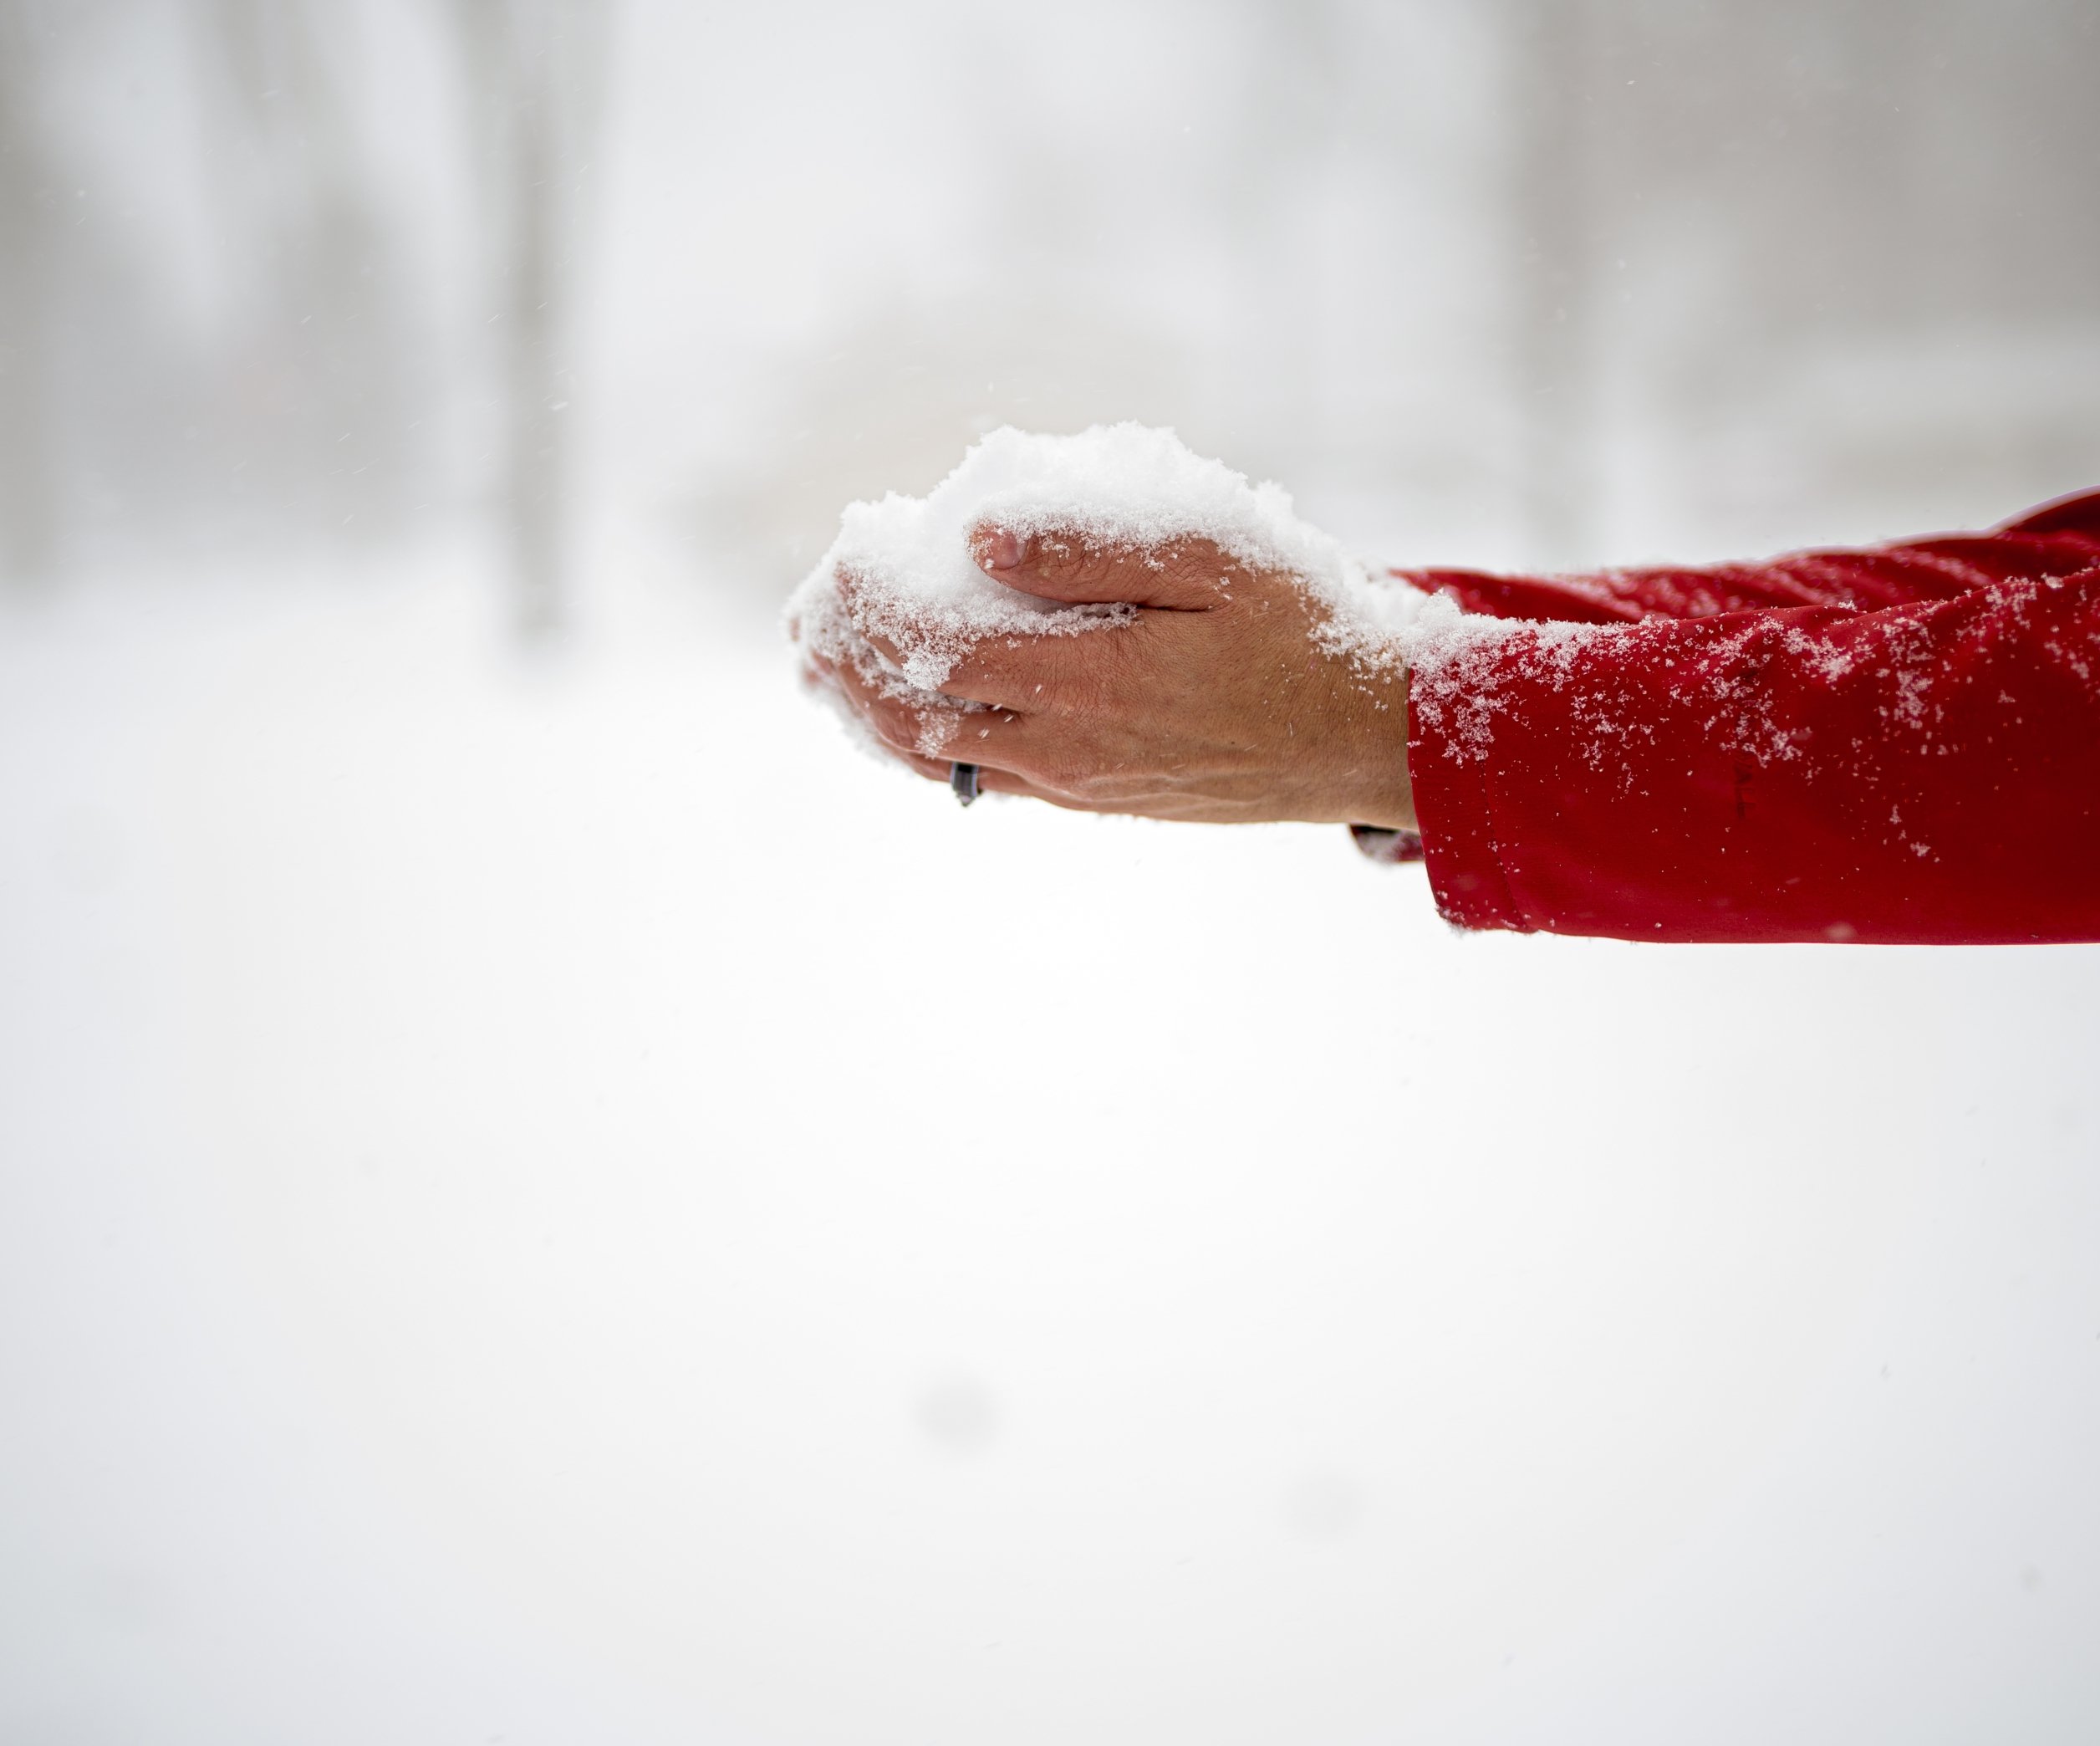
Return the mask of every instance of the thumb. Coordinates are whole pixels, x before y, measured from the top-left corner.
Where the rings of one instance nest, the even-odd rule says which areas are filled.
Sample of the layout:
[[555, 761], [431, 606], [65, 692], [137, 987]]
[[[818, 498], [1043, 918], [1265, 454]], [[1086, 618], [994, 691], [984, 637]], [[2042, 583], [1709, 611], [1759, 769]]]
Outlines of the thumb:
[[1246, 567], [1206, 539], [1191, 538], [1146, 545], [1104, 546], [1078, 530], [1019, 531], [986, 523], [971, 531], [970, 544], [973, 559], [992, 579], [1025, 593], [1069, 604], [1124, 603], [1165, 610], [1208, 610], [1224, 604], [1236, 585], [1251, 580]]

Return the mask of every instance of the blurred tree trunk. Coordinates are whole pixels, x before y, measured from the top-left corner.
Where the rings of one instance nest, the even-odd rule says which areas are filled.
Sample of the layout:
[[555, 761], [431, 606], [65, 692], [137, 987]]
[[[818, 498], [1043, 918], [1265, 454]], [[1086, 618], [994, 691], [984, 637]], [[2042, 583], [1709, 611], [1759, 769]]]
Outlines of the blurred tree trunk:
[[1553, 565], [1584, 561], [1598, 522], [1593, 501], [1603, 476], [1595, 462], [1595, 265], [1591, 236], [1598, 222], [1589, 107], [1593, 25], [1591, 0], [1516, 0], [1511, 18], [1517, 147], [1512, 206], [1518, 248], [1516, 348], [1525, 435], [1520, 487], [1533, 562]]
[[55, 562], [59, 531], [49, 377], [51, 294], [58, 232], [38, 128], [35, 49], [31, 18], [21, 0], [0, 0], [0, 580], [35, 579], [47, 574]]
[[565, 615], [572, 481], [567, 412], [575, 389], [568, 351], [582, 190], [596, 127], [609, 23], [606, 7], [574, 0], [455, 0], [481, 158], [488, 267], [495, 288], [492, 317], [500, 336], [503, 521], [519, 630], [528, 637], [558, 630]]
[[237, 340], [218, 372], [227, 384], [215, 416], [226, 424], [243, 477], [331, 541], [360, 540], [398, 523], [405, 502], [409, 323], [394, 278], [395, 255], [385, 203], [359, 139], [344, 69], [329, 48], [329, 15], [322, 0], [222, 0], [205, 20], [230, 99], [215, 109], [218, 191], [247, 260]]

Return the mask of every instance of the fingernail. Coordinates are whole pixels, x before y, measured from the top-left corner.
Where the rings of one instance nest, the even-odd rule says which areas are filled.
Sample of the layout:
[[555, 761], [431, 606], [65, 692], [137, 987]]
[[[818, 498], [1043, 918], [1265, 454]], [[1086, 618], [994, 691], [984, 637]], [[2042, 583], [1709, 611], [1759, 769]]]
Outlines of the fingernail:
[[1024, 554], [1022, 542], [1011, 530], [996, 528], [980, 540], [980, 561], [982, 567], [990, 571], [1010, 569], [1019, 565]]

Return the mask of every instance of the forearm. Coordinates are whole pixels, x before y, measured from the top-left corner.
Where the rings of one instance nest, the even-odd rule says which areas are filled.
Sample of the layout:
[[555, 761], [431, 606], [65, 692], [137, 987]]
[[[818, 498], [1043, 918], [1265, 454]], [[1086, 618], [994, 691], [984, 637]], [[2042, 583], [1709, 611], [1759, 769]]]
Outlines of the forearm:
[[1409, 747], [1414, 794], [1440, 907], [1461, 925], [1668, 940], [2009, 941], [2100, 939], [2100, 569], [2077, 575], [1997, 584], [1945, 600], [1863, 612], [1817, 607], [1607, 626], [1461, 623], [1415, 674]]

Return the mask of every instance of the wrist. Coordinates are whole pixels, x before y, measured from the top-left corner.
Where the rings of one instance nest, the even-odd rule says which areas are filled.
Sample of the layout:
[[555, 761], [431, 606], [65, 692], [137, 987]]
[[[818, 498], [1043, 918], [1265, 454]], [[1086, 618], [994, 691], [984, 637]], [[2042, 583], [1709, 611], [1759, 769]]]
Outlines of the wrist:
[[1362, 714], [1359, 755], [1351, 775], [1350, 789], [1343, 811], [1347, 822], [1388, 831], [1415, 832], [1417, 824], [1408, 758], [1407, 676], [1404, 671], [1379, 686]]

